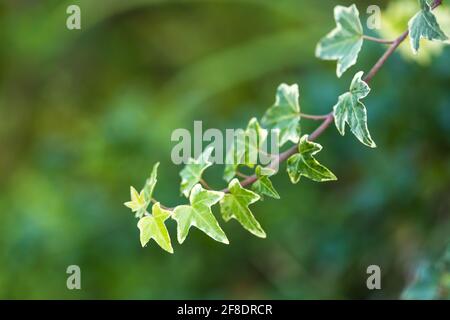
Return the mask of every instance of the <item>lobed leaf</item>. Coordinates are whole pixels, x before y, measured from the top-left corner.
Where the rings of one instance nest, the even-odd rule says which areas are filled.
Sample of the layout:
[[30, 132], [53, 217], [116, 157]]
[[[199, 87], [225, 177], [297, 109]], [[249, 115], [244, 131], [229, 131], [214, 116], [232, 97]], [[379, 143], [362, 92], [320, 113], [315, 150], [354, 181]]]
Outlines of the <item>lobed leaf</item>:
[[241, 134], [236, 136], [233, 144], [227, 153], [226, 162], [223, 178], [227, 181], [229, 181], [236, 175], [236, 171], [239, 165], [241, 164], [252, 167], [257, 163], [259, 153], [262, 149], [262, 144], [266, 141], [268, 134], [267, 130], [262, 128], [256, 118], [252, 118], [249, 122], [245, 131]]
[[249, 205], [254, 203], [260, 199], [259, 195], [242, 187], [237, 179], [233, 179], [228, 186], [229, 193], [224, 195], [224, 196], [220, 202], [222, 217], [227, 222], [231, 219], [236, 219], [243, 227], [256, 236], [263, 238], [265, 238], [266, 234], [258, 222], [253, 215], [248, 207]]
[[341, 135], [345, 135], [345, 123], [349, 125], [352, 132], [360, 142], [372, 148], [376, 147], [375, 143], [372, 139], [367, 126], [367, 113], [365, 105], [359, 100], [366, 97], [370, 91], [368, 84], [361, 79], [363, 72], [359, 71], [354, 77], [351, 84], [349, 92], [345, 93], [339, 97], [337, 104], [333, 108], [334, 117], [336, 126]]
[[144, 217], [139, 220], [137, 225], [140, 231], [140, 241], [143, 248], [151, 239], [154, 239], [155, 241], [160, 247], [168, 252], [173, 253], [170, 236], [167, 229], [165, 225], [165, 221], [170, 217], [171, 213], [170, 211], [161, 208], [159, 201], [158, 203], [154, 204], [152, 208], [152, 215], [148, 215]]
[[336, 176], [328, 169], [317, 161], [313, 156], [322, 150], [322, 146], [320, 144], [308, 141], [308, 135], [304, 135], [301, 139], [298, 148], [299, 153], [292, 155], [287, 162], [287, 171], [292, 183], [298, 183], [302, 175], [312, 180], [319, 182], [337, 180]]
[[430, 5], [428, 4], [426, 0], [419, 0], [421, 10], [408, 22], [409, 33], [410, 39], [410, 43], [414, 54], [417, 54], [420, 46], [420, 39], [423, 38], [430, 40], [437, 40], [444, 41], [449, 39], [441, 29], [438, 23], [434, 14], [432, 13]]
[[143, 217], [146, 211], [152, 200], [153, 194], [154, 189], [157, 182], [157, 171], [159, 166], [159, 162], [154, 165], [150, 176], [147, 180], [141, 192], [139, 194], [134, 187], [130, 186], [130, 191], [131, 201], [123, 203], [124, 205], [131, 209], [135, 214], [136, 217], [139, 218]]
[[257, 166], [255, 172], [258, 179], [254, 182], [252, 186], [252, 190], [263, 198], [264, 195], [277, 199], [281, 199], [278, 193], [273, 186], [271, 180], [268, 178], [276, 173], [275, 170], [265, 167]]
[[180, 191], [185, 197], [189, 197], [191, 190], [195, 185], [201, 181], [203, 172], [213, 164], [209, 161], [211, 154], [214, 149], [212, 146], [208, 146], [200, 156], [196, 159], [190, 158], [184, 168], [180, 171], [181, 181], [180, 187]]
[[176, 207], [173, 212], [172, 218], [177, 221], [177, 236], [179, 244], [183, 243], [187, 236], [191, 227], [193, 226], [199, 229], [215, 240], [223, 243], [228, 244], [229, 242], [224, 232], [219, 225], [211, 210], [211, 206], [222, 200], [224, 194], [221, 192], [206, 190], [202, 188], [200, 184], [196, 184], [189, 195], [190, 205], [181, 205]]
[[344, 72], [356, 63], [358, 56], [363, 44], [363, 30], [361, 22], [359, 18], [359, 12], [355, 4], [348, 7], [338, 6], [334, 7], [334, 16], [336, 23], [336, 28], [334, 29], [323, 38], [321, 39], [316, 48], [316, 57], [326, 60], [337, 60], [337, 76], [341, 77]]
[[290, 141], [294, 143], [298, 143], [300, 134], [300, 116], [299, 93], [298, 85], [295, 84], [290, 86], [286, 84], [281, 84], [277, 90], [275, 103], [272, 107], [268, 109], [262, 119], [262, 123], [266, 128], [279, 130], [279, 142], [281, 148], [286, 142]]

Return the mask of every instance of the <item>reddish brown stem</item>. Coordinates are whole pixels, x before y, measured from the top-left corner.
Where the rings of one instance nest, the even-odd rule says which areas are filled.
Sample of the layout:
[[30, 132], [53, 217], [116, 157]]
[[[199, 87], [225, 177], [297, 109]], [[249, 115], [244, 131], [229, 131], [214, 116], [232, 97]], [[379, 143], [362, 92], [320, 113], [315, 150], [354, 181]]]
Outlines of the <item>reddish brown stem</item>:
[[[385, 52], [375, 64], [364, 78], [364, 82], [370, 82], [389, 58], [403, 41], [408, 37], [409, 31], [407, 30], [396, 39], [392, 41], [378, 39], [365, 36], [366, 39], [382, 43], [390, 44], [389, 48]], [[317, 139], [330, 125], [335, 120], [332, 112], [324, 116], [306, 115], [301, 115], [305, 118], [316, 120], [324, 120], [319, 127], [318, 127], [309, 135], [308, 140], [312, 141]], [[268, 166], [273, 169], [278, 168], [279, 164], [287, 160], [291, 156], [298, 152], [298, 146], [296, 145], [281, 154]], [[241, 185], [244, 187], [248, 186], [254, 183], [257, 179], [256, 175], [252, 175], [241, 181]], [[435, 0], [430, 9], [434, 9], [442, 4], [443, 0]], [[229, 192], [228, 187], [220, 191], [225, 193]]]
[[373, 37], [365, 35], [363, 35], [363, 39], [374, 42], [385, 44], [393, 44], [395, 40], [387, 40]]
[[312, 115], [308, 114], [300, 113], [300, 117], [305, 119], [316, 120], [325, 120], [328, 116], [328, 114], [324, 115]]
[[[369, 72], [365, 77], [364, 80], [366, 82], [370, 82], [387, 60], [395, 51], [402, 42], [406, 39], [409, 34], [409, 30], [408, 30], [403, 33], [396, 39], [395, 39], [386, 51]], [[431, 7], [432, 10], [441, 5], [443, 0], [435, 0]]]

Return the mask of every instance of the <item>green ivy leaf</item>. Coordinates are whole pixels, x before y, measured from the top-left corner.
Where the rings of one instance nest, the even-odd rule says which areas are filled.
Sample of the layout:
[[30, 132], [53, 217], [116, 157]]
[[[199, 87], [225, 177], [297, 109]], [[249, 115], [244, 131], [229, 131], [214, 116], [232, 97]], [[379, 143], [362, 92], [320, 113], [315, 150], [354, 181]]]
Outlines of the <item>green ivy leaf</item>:
[[191, 190], [196, 184], [200, 182], [203, 172], [213, 164], [209, 161], [211, 154], [214, 149], [212, 146], [208, 146], [200, 156], [196, 159], [190, 158], [184, 168], [180, 171], [180, 175], [182, 179], [180, 186], [180, 191], [185, 197], [189, 197]]
[[336, 126], [341, 135], [345, 135], [345, 122], [349, 125], [352, 132], [358, 139], [362, 143], [372, 148], [377, 147], [371, 137], [367, 125], [367, 113], [365, 105], [359, 100], [366, 97], [370, 91], [368, 84], [361, 79], [363, 72], [361, 71], [355, 75], [352, 81], [349, 92], [346, 93], [340, 96], [337, 103], [333, 108], [335, 123]]
[[241, 164], [252, 167], [256, 164], [263, 144], [266, 140], [268, 135], [267, 130], [262, 128], [256, 118], [252, 118], [249, 122], [246, 129], [242, 135], [237, 135], [233, 144], [227, 154], [227, 163], [225, 167], [223, 178], [227, 181], [229, 181], [235, 176], [237, 168]]
[[143, 248], [151, 239], [154, 239], [155, 241], [160, 247], [168, 252], [173, 253], [173, 249], [171, 244], [171, 240], [167, 229], [164, 222], [170, 217], [171, 213], [170, 211], [162, 209], [159, 202], [154, 204], [152, 208], [152, 215], [145, 216], [139, 220], [137, 225], [140, 231], [140, 241]]
[[290, 86], [286, 84], [281, 84], [277, 90], [275, 104], [267, 110], [262, 120], [262, 125], [270, 129], [279, 129], [279, 142], [281, 148], [286, 142], [290, 141], [294, 143], [298, 143], [300, 134], [300, 116], [299, 93], [298, 85], [295, 84]]
[[150, 177], [147, 179], [143, 189], [144, 193], [145, 200], [147, 204], [147, 208], [151, 202], [153, 195], [154, 189], [157, 182], [157, 172], [160, 163], [158, 161], [153, 167]]
[[177, 236], [179, 244], [183, 243], [187, 236], [192, 225], [193, 226], [199, 229], [215, 240], [223, 243], [228, 244], [229, 242], [225, 234], [219, 225], [211, 210], [211, 206], [220, 201], [223, 197], [223, 192], [211, 191], [203, 189], [200, 184], [196, 184], [189, 195], [190, 205], [181, 205], [176, 207], [173, 212], [172, 218], [177, 221], [178, 226], [177, 231]]
[[434, 14], [432, 13], [430, 5], [428, 4], [426, 0], [419, 0], [420, 5], [421, 9], [408, 23], [410, 39], [410, 43], [414, 54], [417, 54], [420, 44], [420, 39], [423, 38], [430, 40], [439, 40], [444, 41], [449, 39], [441, 29], [438, 23]]
[[228, 187], [230, 193], [225, 195], [220, 202], [222, 216], [227, 223], [231, 219], [235, 219], [247, 230], [258, 237], [265, 238], [266, 234], [247, 206], [254, 203], [260, 199], [259, 195], [242, 187], [237, 179], [233, 179], [230, 183]]
[[257, 166], [255, 172], [258, 179], [253, 183], [252, 188], [253, 191], [261, 196], [261, 199], [265, 195], [277, 199], [281, 199], [278, 193], [273, 186], [271, 181], [270, 181], [269, 177], [275, 174], [277, 172], [275, 170], [265, 167]]
[[144, 195], [144, 191], [138, 192], [137, 191], [132, 185], [130, 188], [130, 195], [131, 201], [125, 202], [124, 205], [132, 210], [132, 212], [136, 212], [136, 217], [138, 217], [138, 212], [144, 211], [144, 213], [146, 209], [145, 204], [146, 204]]
[[337, 27], [320, 40], [316, 48], [316, 57], [326, 60], [337, 60], [337, 76], [341, 77], [344, 72], [356, 63], [358, 56], [363, 44], [363, 29], [359, 17], [359, 13], [357, 8], [354, 4], [349, 7], [339, 6], [334, 7], [334, 16]]
[[300, 141], [298, 149], [299, 153], [292, 155], [287, 162], [287, 171], [292, 183], [298, 183], [302, 175], [312, 180], [319, 182], [337, 180], [336, 176], [328, 169], [319, 163], [313, 156], [322, 150], [322, 145], [309, 141], [308, 140], [308, 135], [304, 135]]
[[153, 167], [150, 177], [146, 181], [144, 187], [139, 194], [134, 187], [130, 187], [131, 201], [124, 203], [124, 205], [131, 209], [135, 214], [136, 217], [139, 218], [143, 217], [146, 211], [152, 200], [153, 193], [155, 186], [157, 182], [157, 172], [159, 165], [158, 161]]

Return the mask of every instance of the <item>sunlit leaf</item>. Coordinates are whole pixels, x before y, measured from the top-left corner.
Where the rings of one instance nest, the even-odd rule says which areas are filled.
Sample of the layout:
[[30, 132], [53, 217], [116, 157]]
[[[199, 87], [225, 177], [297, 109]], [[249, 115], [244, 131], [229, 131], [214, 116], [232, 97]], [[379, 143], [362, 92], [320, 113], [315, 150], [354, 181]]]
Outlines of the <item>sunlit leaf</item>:
[[140, 231], [140, 241], [143, 248], [152, 238], [162, 248], [168, 252], [173, 253], [170, 236], [165, 225], [165, 221], [170, 217], [171, 213], [170, 211], [161, 208], [159, 201], [153, 205], [152, 210], [152, 214], [144, 217], [139, 220], [137, 225]]
[[145, 206], [146, 204], [144, 195], [144, 191], [138, 192], [135, 188], [131, 186], [130, 189], [130, 193], [131, 201], [126, 202], [123, 204], [132, 210], [132, 212], [136, 212], [136, 216], [138, 216], [138, 212], [141, 212], [143, 209], [145, 212], [146, 208]]
[[130, 187], [131, 201], [124, 203], [124, 205], [131, 209], [135, 214], [136, 217], [139, 218], [143, 217], [148, 207], [152, 200], [153, 194], [154, 189], [157, 182], [157, 172], [159, 165], [158, 161], [153, 167], [150, 177], [146, 181], [145, 185], [139, 194], [134, 187]]

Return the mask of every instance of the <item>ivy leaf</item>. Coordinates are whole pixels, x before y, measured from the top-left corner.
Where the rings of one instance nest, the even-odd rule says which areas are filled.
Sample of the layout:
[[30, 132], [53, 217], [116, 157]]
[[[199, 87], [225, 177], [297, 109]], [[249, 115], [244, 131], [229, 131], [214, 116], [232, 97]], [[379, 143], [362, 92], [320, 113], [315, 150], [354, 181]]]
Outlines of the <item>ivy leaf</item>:
[[213, 146], [208, 146], [200, 156], [196, 159], [190, 158], [184, 168], [181, 170], [180, 175], [182, 179], [180, 187], [180, 191], [185, 197], [189, 197], [189, 192], [190, 194], [192, 188], [201, 180], [203, 172], [213, 164], [209, 161], [211, 154], [214, 149]]
[[158, 203], [154, 204], [152, 208], [152, 215], [145, 216], [139, 220], [137, 225], [140, 231], [140, 241], [143, 248], [151, 239], [154, 239], [159, 246], [163, 249], [170, 253], [173, 253], [173, 249], [171, 244], [171, 240], [167, 229], [164, 222], [170, 217], [171, 213], [170, 211], [161, 208], [159, 201]]
[[429, 40], [439, 40], [444, 41], [449, 39], [441, 29], [438, 23], [434, 14], [432, 13], [430, 5], [428, 4], [426, 0], [419, 0], [421, 10], [410, 20], [408, 24], [410, 39], [410, 43], [414, 54], [417, 54], [420, 44], [420, 39], [425, 38]]
[[336, 176], [328, 169], [319, 163], [313, 156], [322, 150], [322, 145], [309, 141], [308, 140], [308, 135], [304, 135], [300, 141], [298, 149], [299, 153], [292, 155], [287, 162], [287, 171], [292, 183], [298, 183], [302, 175], [312, 180], [319, 182], [337, 180]]
[[259, 195], [242, 187], [237, 179], [233, 179], [230, 183], [228, 187], [230, 193], [224, 196], [220, 203], [222, 216], [226, 222], [234, 218], [247, 230], [258, 237], [265, 238], [266, 234], [247, 206], [254, 203], [260, 199]]
[[131, 201], [125, 202], [124, 205], [129, 208], [134, 212], [136, 213], [136, 217], [140, 217], [140, 212], [144, 211], [145, 213], [146, 207], [146, 203], [143, 190], [139, 193], [132, 185], [130, 188], [130, 193]]
[[279, 142], [281, 148], [286, 142], [290, 141], [294, 143], [298, 143], [300, 134], [300, 116], [299, 93], [298, 85], [296, 84], [290, 86], [286, 84], [281, 84], [277, 90], [275, 104], [269, 108], [262, 119], [262, 125], [270, 129], [279, 129]]
[[157, 182], [157, 171], [159, 166], [159, 162], [158, 161], [153, 167], [150, 177], [147, 179], [143, 189], [144, 193], [144, 197], [146, 202], [147, 208], [151, 201], [153, 196], [153, 192], [156, 184]]
[[265, 167], [257, 166], [255, 172], [258, 179], [253, 183], [252, 188], [253, 191], [261, 196], [261, 198], [265, 195], [276, 199], [280, 199], [278, 192], [274, 188], [271, 181], [270, 181], [269, 177], [275, 174], [276, 172], [275, 170]]
[[187, 236], [191, 227], [194, 226], [202, 231], [215, 240], [223, 243], [228, 244], [229, 242], [225, 234], [219, 225], [211, 210], [211, 206], [220, 201], [223, 197], [223, 192], [211, 191], [203, 189], [200, 184], [196, 184], [189, 195], [190, 205], [181, 205], [176, 207], [173, 212], [172, 218], [177, 221], [178, 226], [177, 231], [177, 236], [179, 244], [183, 243]]
[[150, 177], [146, 181], [144, 187], [139, 194], [134, 187], [130, 187], [131, 201], [124, 203], [124, 205], [131, 209], [135, 214], [136, 217], [139, 218], [143, 217], [150, 203], [151, 203], [154, 189], [157, 182], [157, 172], [159, 165], [158, 161], [153, 167]]
[[349, 125], [352, 132], [358, 139], [362, 143], [372, 148], [377, 147], [371, 137], [367, 125], [367, 113], [365, 105], [360, 100], [368, 95], [370, 91], [368, 84], [361, 79], [363, 72], [361, 71], [355, 75], [352, 81], [349, 92], [346, 93], [340, 96], [337, 103], [333, 108], [335, 123], [336, 126], [341, 135], [345, 135], [345, 122]]
[[320, 40], [316, 48], [316, 57], [326, 60], [337, 60], [337, 76], [341, 77], [344, 72], [356, 63], [358, 56], [363, 44], [363, 28], [359, 18], [359, 13], [357, 8], [354, 4], [349, 7], [339, 6], [334, 7], [334, 16], [337, 27]]
[[235, 136], [234, 142], [230, 149], [227, 151], [226, 164], [223, 177], [226, 181], [230, 181], [235, 176], [237, 168], [241, 164], [252, 167], [257, 163], [259, 154], [262, 149], [262, 144], [266, 141], [268, 134], [267, 130], [262, 128], [256, 118], [252, 118], [249, 122], [245, 131]]

